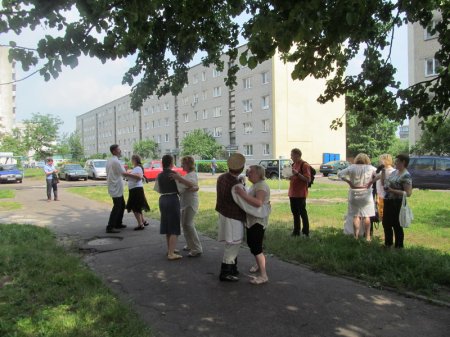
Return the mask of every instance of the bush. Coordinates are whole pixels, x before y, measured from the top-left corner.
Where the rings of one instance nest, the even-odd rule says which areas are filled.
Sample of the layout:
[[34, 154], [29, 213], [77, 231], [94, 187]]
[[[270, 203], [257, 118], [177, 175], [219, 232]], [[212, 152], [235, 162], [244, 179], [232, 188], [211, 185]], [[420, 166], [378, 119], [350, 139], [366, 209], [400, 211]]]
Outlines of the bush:
[[[203, 163], [197, 163], [197, 168], [198, 172], [204, 172], [208, 173], [211, 172], [211, 163], [207, 163], [201, 162]], [[217, 166], [216, 173], [222, 173], [227, 171], [228, 169], [228, 167], [226, 161], [217, 161]]]

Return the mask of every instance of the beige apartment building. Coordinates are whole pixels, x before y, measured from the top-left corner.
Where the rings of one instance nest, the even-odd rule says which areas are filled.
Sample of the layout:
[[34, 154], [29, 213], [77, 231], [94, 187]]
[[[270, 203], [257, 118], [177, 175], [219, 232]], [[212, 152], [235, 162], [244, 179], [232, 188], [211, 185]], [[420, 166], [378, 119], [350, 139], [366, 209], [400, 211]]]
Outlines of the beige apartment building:
[[[436, 76], [439, 65], [438, 61], [434, 57], [436, 52], [440, 49], [440, 45], [437, 39], [437, 34], [432, 34], [430, 29], [434, 27], [436, 23], [442, 20], [442, 14], [436, 11], [433, 18], [431, 26], [424, 28], [418, 22], [408, 25], [408, 70], [409, 86], [424, 81], [428, 80]], [[413, 147], [423, 134], [419, 124], [420, 120], [416, 115], [409, 121], [409, 147]]]
[[9, 48], [0, 46], [0, 119], [0, 133], [10, 132], [15, 125], [16, 101], [15, 102], [16, 94], [16, 85], [12, 83], [15, 79], [15, 72], [14, 63], [11, 63], [8, 58]]
[[[109, 153], [109, 145], [115, 143], [120, 144], [124, 157], [131, 157], [133, 149], [133, 144], [139, 140], [152, 139], [158, 143], [162, 155], [168, 153], [178, 156], [181, 150], [180, 145], [184, 137], [195, 129], [201, 129], [211, 134], [228, 153], [239, 151], [247, 157], [248, 163], [258, 163], [261, 159], [282, 158], [289, 158], [291, 149], [297, 147], [302, 150], [304, 159], [315, 165], [320, 164], [325, 153], [339, 154], [341, 158], [345, 158], [346, 148], [345, 127], [335, 131], [329, 128], [332, 120], [343, 115], [345, 107], [343, 97], [325, 105], [319, 104], [316, 100], [325, 88], [325, 80], [307, 79], [303, 81], [293, 81], [290, 75], [293, 69], [293, 64], [284, 64], [277, 56], [259, 65], [255, 69], [241, 68], [237, 75], [237, 85], [232, 89], [228, 88], [223, 81], [227, 71], [221, 72], [211, 67], [206, 67], [201, 64], [191, 67], [188, 73], [189, 82], [178, 96], [167, 95], [158, 99], [156, 96], [149, 97], [144, 103], [140, 111], [132, 111], [130, 107], [130, 99], [128, 95], [106, 104], [77, 117], [77, 130], [81, 137], [87, 156], [97, 153]], [[240, 52], [245, 51], [246, 45], [240, 47]], [[224, 54], [223, 59], [227, 67], [228, 62]]]

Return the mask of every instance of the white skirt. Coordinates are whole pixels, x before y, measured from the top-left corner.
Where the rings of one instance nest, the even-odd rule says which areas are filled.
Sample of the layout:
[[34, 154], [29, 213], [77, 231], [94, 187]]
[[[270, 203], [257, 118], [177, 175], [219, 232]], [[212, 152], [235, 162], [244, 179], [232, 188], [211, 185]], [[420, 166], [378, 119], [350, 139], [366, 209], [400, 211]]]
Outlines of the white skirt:
[[355, 217], [355, 216], [366, 217], [370, 217], [375, 215], [375, 207], [374, 200], [372, 194], [372, 188], [367, 189], [350, 189], [348, 196], [348, 216]]

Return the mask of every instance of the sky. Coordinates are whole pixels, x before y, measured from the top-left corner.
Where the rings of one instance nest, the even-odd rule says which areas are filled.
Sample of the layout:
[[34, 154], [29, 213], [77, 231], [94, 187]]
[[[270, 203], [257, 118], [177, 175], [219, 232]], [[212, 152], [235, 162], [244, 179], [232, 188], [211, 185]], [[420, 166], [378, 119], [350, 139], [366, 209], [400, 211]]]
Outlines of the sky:
[[[73, 69], [69, 67], [63, 69], [58, 78], [47, 82], [38, 74], [17, 83], [16, 96], [16, 122], [31, 118], [33, 113], [48, 114], [60, 117], [64, 123], [60, 128], [60, 134], [69, 134], [75, 131], [76, 125], [76, 116], [82, 114], [130, 93], [131, 89], [128, 85], [121, 85], [123, 75], [133, 64], [132, 57], [108, 62], [103, 64], [98, 60], [83, 55], [79, 60], [79, 65]], [[407, 28], [404, 26], [396, 31], [392, 54], [393, 65], [398, 68], [397, 80], [401, 82], [403, 87], [407, 87]], [[15, 39], [19, 46], [34, 47], [44, 32], [41, 28], [34, 31], [27, 31], [19, 36], [0, 34], [0, 44], [4, 45]], [[19, 80], [37, 69], [32, 69], [28, 72], [23, 72], [20, 63], [16, 63], [16, 79]], [[358, 56], [351, 65], [350, 73], [355, 73], [363, 60]], [[200, 56], [192, 61], [193, 65], [200, 62]]]

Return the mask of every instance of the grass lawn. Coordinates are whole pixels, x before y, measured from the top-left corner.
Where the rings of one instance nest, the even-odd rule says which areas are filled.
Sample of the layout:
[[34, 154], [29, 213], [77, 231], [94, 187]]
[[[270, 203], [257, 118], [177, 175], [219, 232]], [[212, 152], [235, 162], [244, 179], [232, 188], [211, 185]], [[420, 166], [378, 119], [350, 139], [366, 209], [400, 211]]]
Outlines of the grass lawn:
[[25, 337], [34, 336], [57, 337], [143, 337], [152, 336], [151, 332], [132, 310], [118, 300], [96, 275], [81, 263], [79, 258], [70, 254], [56, 244], [53, 234], [48, 229], [25, 225], [0, 225], [0, 336], [10, 336]]
[[19, 209], [22, 207], [20, 203], [12, 201], [6, 200], [4, 199], [11, 199], [15, 197], [15, 192], [16, 191], [7, 189], [5, 190], [1, 189], [0, 192], [0, 211], [9, 211]]
[[[401, 251], [395, 250], [387, 250], [383, 248], [383, 230], [381, 224], [374, 232], [374, 239], [370, 244], [362, 240], [357, 241], [341, 232], [347, 207], [347, 186], [342, 184], [316, 182], [310, 191], [307, 207], [310, 219], [311, 239], [290, 236], [292, 229], [292, 217], [286, 193], [277, 194], [278, 189], [287, 189], [288, 182], [268, 181], [272, 189], [272, 212], [265, 239], [265, 252], [286, 260], [305, 264], [316, 270], [332, 274], [352, 276], [367, 282], [373, 286], [381, 287], [388, 286], [450, 301], [450, 207], [450, 192], [414, 190], [409, 202], [413, 210], [415, 218], [411, 228], [405, 230], [405, 249]], [[217, 238], [217, 215], [215, 211], [215, 192], [208, 192], [200, 190], [200, 209], [195, 221], [199, 231], [212, 238]], [[111, 203], [106, 187], [84, 188], [70, 188], [72, 192], [100, 201]], [[159, 220], [158, 195], [153, 190], [153, 183], [145, 185], [146, 194], [152, 210], [147, 216]], [[215, 180], [201, 180], [201, 188], [214, 186]]]
[[24, 170], [24, 181], [25, 179], [30, 180], [40, 180], [45, 181], [45, 174], [42, 168], [27, 168], [25, 169]]

